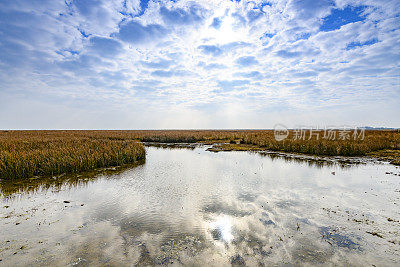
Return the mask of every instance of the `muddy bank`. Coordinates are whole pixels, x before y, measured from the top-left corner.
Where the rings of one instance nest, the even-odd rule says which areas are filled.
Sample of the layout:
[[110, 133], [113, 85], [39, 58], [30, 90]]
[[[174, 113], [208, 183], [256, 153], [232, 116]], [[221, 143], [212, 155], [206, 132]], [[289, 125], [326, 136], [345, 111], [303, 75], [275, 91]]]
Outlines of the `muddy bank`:
[[206, 149], [211, 152], [243, 151], [261, 152], [266, 154], [283, 156], [284, 157], [295, 158], [308, 160], [323, 161], [333, 161], [338, 162], [344, 164], [360, 164], [370, 162], [387, 162], [399, 166], [400, 164], [400, 150], [383, 150], [369, 153], [364, 156], [351, 157], [349, 156], [334, 156], [314, 155], [277, 151], [271, 151], [257, 145], [245, 144], [240, 143], [240, 139], [237, 143], [213, 143], [211, 148]]

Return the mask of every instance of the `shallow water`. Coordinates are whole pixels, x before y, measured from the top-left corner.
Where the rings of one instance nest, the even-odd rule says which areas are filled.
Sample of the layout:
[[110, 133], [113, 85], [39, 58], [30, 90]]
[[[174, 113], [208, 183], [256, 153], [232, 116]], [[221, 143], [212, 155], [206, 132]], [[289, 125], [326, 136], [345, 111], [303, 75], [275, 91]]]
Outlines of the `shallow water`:
[[279, 264], [324, 265], [331, 264], [391, 266], [400, 264], [400, 175], [400, 169], [392, 165], [368, 163], [344, 167], [337, 164], [313, 164], [308, 161], [294, 160], [246, 152], [211, 153], [206, 151], [206, 146], [193, 149], [172, 149], [148, 147], [146, 162], [142, 165], [118, 171], [96, 172], [80, 176], [52, 178], [41, 184], [1, 184], [0, 209], [0, 265], [8, 266], [23, 265], [138, 265], [174, 264], [181, 265], [238, 265]]

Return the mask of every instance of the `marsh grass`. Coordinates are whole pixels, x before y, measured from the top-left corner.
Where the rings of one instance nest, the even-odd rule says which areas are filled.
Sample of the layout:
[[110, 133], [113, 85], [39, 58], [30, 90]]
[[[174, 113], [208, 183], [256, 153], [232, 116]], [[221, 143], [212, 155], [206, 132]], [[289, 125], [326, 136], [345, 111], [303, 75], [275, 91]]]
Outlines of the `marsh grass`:
[[354, 139], [351, 131], [350, 138], [344, 140], [337, 138], [334, 140], [329, 140], [320, 138], [318, 139], [314, 135], [310, 140], [308, 136], [304, 139], [293, 139], [294, 131], [290, 131], [288, 138], [282, 141], [276, 141], [274, 137], [273, 131], [247, 135], [243, 137], [243, 142], [247, 144], [253, 144], [268, 150], [299, 153], [316, 155], [335, 156], [364, 156], [371, 152], [388, 149], [396, 150], [400, 150], [400, 133], [397, 131], [366, 131], [364, 139], [358, 138]]
[[[284, 141], [275, 141], [274, 130], [210, 130], [184, 131], [171, 130], [167, 131], [133, 131], [127, 132], [124, 134], [143, 141], [154, 142], [173, 142], [177, 143], [182, 142], [188, 143], [193, 142], [213, 143], [214, 141], [230, 143], [225, 147], [229, 150], [266, 150], [329, 156], [364, 156], [371, 152], [383, 150], [400, 150], [400, 132], [396, 130], [366, 130], [363, 140], [358, 137], [354, 140], [353, 136], [354, 130], [349, 133], [348, 139], [343, 140], [338, 136], [333, 140], [323, 139], [321, 131], [319, 138], [315, 135], [310, 139], [307, 133], [304, 139], [296, 139], [294, 130], [289, 130], [289, 135]], [[115, 133], [116, 134], [124, 135], [122, 133]]]
[[[194, 143], [199, 142], [211, 144], [215, 141], [229, 143], [229, 149], [233, 150], [236, 146], [243, 150], [265, 150], [328, 156], [367, 156], [374, 152], [386, 150], [391, 155], [400, 150], [400, 132], [395, 130], [379, 131], [365, 131], [365, 139], [328, 140], [316, 137], [294, 140], [294, 131], [290, 131], [288, 138], [282, 141], [275, 141], [274, 130], [155, 130], [143, 131], [139, 130], [131, 131], [125, 130], [106, 131], [0, 131], [0, 179], [10, 179], [86, 171], [102, 167], [115, 166], [132, 163], [145, 158], [145, 149], [138, 141], [164, 143]], [[393, 156], [394, 161], [399, 156]]]
[[55, 175], [63, 173], [73, 173], [91, 170], [102, 167], [113, 166], [117, 166], [136, 162], [145, 158], [145, 150], [143, 145], [134, 140], [114, 140], [98, 136], [89, 137], [78, 132], [73, 132], [69, 133], [44, 131], [35, 132], [23, 131], [13, 131], [0, 133], [0, 179], [14, 179], [48, 175]]

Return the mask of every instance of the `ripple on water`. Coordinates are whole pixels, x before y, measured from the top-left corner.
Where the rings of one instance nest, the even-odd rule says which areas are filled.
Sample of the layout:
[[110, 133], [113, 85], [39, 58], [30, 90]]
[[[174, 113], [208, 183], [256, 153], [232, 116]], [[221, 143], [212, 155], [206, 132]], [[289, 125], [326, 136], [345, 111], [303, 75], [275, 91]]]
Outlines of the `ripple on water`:
[[[166, 264], [199, 265], [250, 265], [305, 264], [336, 265], [350, 264], [360, 265], [371, 264], [396, 265], [400, 264], [398, 256], [398, 215], [398, 176], [385, 174], [395, 171], [393, 166], [381, 164], [348, 165], [344, 168], [332, 162], [328, 164], [309, 164], [308, 160], [282, 158], [277, 155], [272, 157], [246, 152], [214, 153], [206, 152], [204, 147], [178, 148], [166, 145], [167, 149], [148, 146], [146, 164], [134, 168], [97, 171], [81, 175], [51, 177], [47, 179], [33, 179], [16, 183], [0, 183], [0, 258], [5, 266], [38, 264], [49, 265], [161, 265]], [[382, 238], [372, 235], [379, 230]]]

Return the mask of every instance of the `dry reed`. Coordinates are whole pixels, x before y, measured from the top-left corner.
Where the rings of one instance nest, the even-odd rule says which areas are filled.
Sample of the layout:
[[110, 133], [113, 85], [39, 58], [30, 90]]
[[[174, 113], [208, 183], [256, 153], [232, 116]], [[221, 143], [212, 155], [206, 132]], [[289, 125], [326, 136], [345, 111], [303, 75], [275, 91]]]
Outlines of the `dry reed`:
[[133, 140], [112, 140], [100, 137], [94, 138], [82, 135], [76, 132], [63, 134], [59, 132], [42, 131], [38, 132], [18, 131], [0, 133], [0, 179], [13, 179], [30, 177], [34, 176], [53, 175], [64, 173], [71, 173], [90, 170], [97, 168], [111, 166], [116, 166], [135, 162], [145, 158], [145, 149], [141, 144]]
[[103, 131], [0, 131], [0, 179], [11, 179], [41, 175], [51, 175], [63, 173], [84, 171], [102, 167], [120, 165], [137, 161], [145, 158], [145, 149], [136, 141], [167, 143], [180, 143], [213, 142], [217, 140], [227, 142], [255, 145], [266, 150], [300, 153], [316, 155], [343, 156], [363, 156], [369, 153], [384, 150], [391, 150], [396, 151], [400, 149], [400, 132], [396, 130], [387, 130], [383, 131], [373, 130], [366, 131], [364, 140], [351, 138], [344, 140], [339, 139], [331, 140], [316, 137], [294, 140], [294, 131], [290, 131], [288, 138], [282, 141], [276, 141], [272, 130], [151, 130], [147, 131], [137, 130], [125, 130]]

